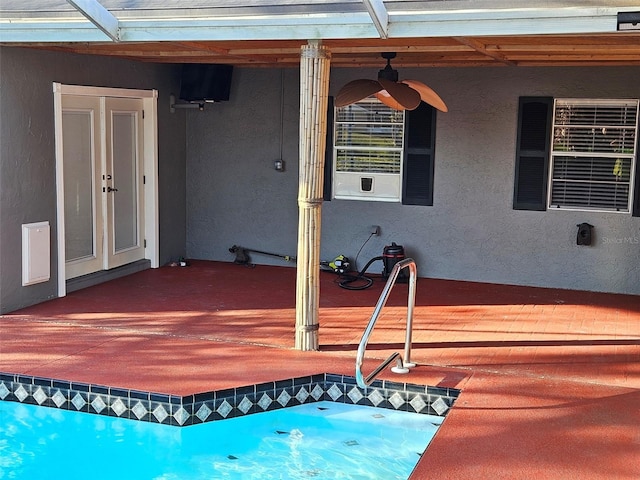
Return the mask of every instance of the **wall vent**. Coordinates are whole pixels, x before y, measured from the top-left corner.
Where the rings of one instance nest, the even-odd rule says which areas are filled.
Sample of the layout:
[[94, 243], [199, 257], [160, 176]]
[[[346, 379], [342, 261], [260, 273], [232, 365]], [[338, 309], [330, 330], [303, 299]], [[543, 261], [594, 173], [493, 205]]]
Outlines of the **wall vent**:
[[48, 281], [50, 278], [50, 226], [48, 221], [22, 225], [22, 285], [26, 286]]

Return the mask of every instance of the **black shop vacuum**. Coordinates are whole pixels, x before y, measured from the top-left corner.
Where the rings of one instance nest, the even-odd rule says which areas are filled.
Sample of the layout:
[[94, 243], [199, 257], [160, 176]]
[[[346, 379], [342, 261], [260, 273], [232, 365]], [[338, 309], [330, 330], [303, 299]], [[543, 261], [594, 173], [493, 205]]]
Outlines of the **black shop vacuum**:
[[[340, 287], [351, 290], [361, 290], [370, 287], [373, 283], [373, 279], [365, 274], [371, 265], [377, 261], [383, 261], [382, 277], [387, 281], [395, 264], [406, 258], [403, 246], [397, 245], [394, 241], [392, 244], [384, 247], [382, 255], [375, 257], [368, 261], [364, 268], [357, 272], [353, 272], [349, 271], [350, 265], [349, 259], [343, 255], [341, 255], [331, 262], [322, 262], [323, 266], [328, 267], [340, 276], [338, 283]], [[399, 272], [396, 281], [400, 283], [407, 283], [409, 278], [405, 269]]]
[[[395, 264], [405, 259], [405, 254], [403, 246], [399, 245], [392, 241], [392, 244], [384, 247], [383, 252], [383, 270], [382, 275], [385, 280], [388, 278]], [[408, 280], [408, 276], [406, 270], [402, 269], [399, 273], [397, 281], [405, 284]]]

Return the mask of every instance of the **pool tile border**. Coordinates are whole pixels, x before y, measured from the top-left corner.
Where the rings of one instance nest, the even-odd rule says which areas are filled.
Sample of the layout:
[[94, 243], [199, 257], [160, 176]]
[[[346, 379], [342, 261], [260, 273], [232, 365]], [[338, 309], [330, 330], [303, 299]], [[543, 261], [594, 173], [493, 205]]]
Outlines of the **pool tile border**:
[[185, 426], [230, 418], [320, 401], [362, 405], [445, 417], [459, 395], [461, 390], [380, 380], [363, 389], [357, 386], [354, 376], [324, 373], [240, 387], [181, 396], [89, 384], [0, 372], [0, 400], [29, 404], [176, 426]]

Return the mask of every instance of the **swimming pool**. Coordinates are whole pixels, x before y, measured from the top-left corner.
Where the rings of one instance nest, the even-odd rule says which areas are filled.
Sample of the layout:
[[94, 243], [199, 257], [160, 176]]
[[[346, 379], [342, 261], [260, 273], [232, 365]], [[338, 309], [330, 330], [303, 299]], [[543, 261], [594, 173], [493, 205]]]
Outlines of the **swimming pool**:
[[[80, 478], [97, 471], [102, 479], [108, 472], [121, 478], [151, 478], [158, 480], [208, 478], [339, 478], [343, 479], [406, 478], [413, 466], [460, 393], [457, 389], [377, 380], [365, 388], [359, 388], [353, 376], [325, 373], [182, 396], [0, 372], [0, 411], [2, 415], [0, 441], [0, 478], [39, 478], [55, 464], [54, 473], [69, 478]], [[391, 435], [398, 424], [406, 424], [404, 413], [414, 417], [410, 422], [420, 427], [408, 437]], [[370, 464], [385, 451], [391, 454], [384, 462], [392, 471], [376, 472]], [[40, 476], [20, 470], [35, 458], [50, 458], [40, 465]], [[351, 434], [340, 440], [338, 434], [340, 422], [353, 418], [346, 430]], [[266, 473], [268, 459], [277, 459], [278, 473]], [[158, 463], [166, 458], [174, 471], [157, 471]], [[269, 428], [259, 433], [256, 419], [269, 423]], [[365, 414], [348, 411], [352, 406], [365, 407]], [[404, 457], [410, 458], [409, 467], [396, 465]], [[262, 446], [277, 446], [276, 450], [261, 451]], [[321, 455], [315, 455], [325, 445], [330, 449]], [[373, 430], [360, 432], [366, 422]], [[10, 407], [17, 409], [14, 416], [7, 415]], [[359, 451], [361, 455], [355, 460], [349, 456]], [[316, 430], [324, 433], [322, 437], [315, 437]], [[219, 424], [220, 430], [207, 430]], [[386, 438], [392, 439], [390, 445], [383, 442]], [[56, 463], [58, 458], [64, 459], [62, 465]], [[291, 424], [289, 415], [298, 420]], [[406, 447], [401, 455], [398, 446]], [[232, 435], [241, 432], [239, 439]]]
[[98, 472], [99, 478], [172, 479], [198, 480], [223, 478], [228, 479], [406, 479], [442, 422], [441, 417], [330, 402], [319, 402], [247, 416], [182, 428], [105, 416], [91, 415], [8, 402], [0, 402], [0, 478], [31, 479], [42, 477], [43, 472], [57, 472], [65, 478], [84, 478], [90, 472]]

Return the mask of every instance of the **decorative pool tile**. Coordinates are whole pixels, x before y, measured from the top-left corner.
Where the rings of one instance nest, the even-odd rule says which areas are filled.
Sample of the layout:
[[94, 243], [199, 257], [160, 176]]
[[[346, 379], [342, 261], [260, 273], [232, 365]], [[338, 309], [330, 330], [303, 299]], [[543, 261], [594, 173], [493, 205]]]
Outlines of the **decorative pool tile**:
[[257, 403], [263, 411], [267, 411], [271, 405], [272, 405], [273, 401], [269, 396], [267, 393], [263, 393], [258, 402]]
[[288, 405], [288, 404], [292, 397], [291, 396], [286, 390], [282, 390], [278, 396], [277, 398], [277, 402], [283, 407], [289, 406]]
[[206, 422], [210, 415], [211, 415], [212, 411], [206, 404], [201, 404], [203, 405], [200, 405], [196, 412], [196, 415], [201, 422]]
[[107, 405], [101, 396], [97, 395], [98, 396], [94, 396], [93, 400], [91, 402], [91, 406], [95, 412], [96, 413], [100, 414], [101, 413], [105, 410]]
[[342, 395], [343, 394], [341, 389], [334, 383], [331, 386], [327, 391], [327, 395], [328, 394], [332, 401], [337, 402], [338, 400]]
[[19, 402], [23, 402], [27, 399], [29, 395], [24, 387], [20, 384], [19, 385], [17, 389], [16, 389], [14, 393]]
[[59, 390], [57, 390], [51, 398], [52, 402], [53, 401], [57, 408], [63, 408], [63, 406], [66, 402], [67, 401], [65, 395]]
[[[137, 420], [142, 420], [148, 413], [146, 408], [141, 401], [136, 401], [131, 411]], [[166, 411], [162, 405], [159, 405], [153, 412], [154, 415], [160, 424], [168, 415]]]
[[0, 386], [0, 398], [1, 400], [5, 400], [7, 396], [8, 396], [10, 392], [7, 386], [3, 383], [1, 383]]
[[351, 403], [356, 404], [358, 404], [364, 397], [364, 396], [358, 387], [353, 387], [347, 394], [347, 396], [351, 402]]
[[233, 407], [226, 401], [228, 400], [223, 400], [223, 401], [219, 407], [218, 407], [217, 411], [223, 418], [227, 418], [233, 409]]
[[402, 408], [405, 404], [405, 401], [402, 395], [398, 392], [394, 392], [389, 398], [389, 401], [395, 410], [402, 410]]
[[295, 396], [295, 397], [299, 402], [301, 404], [305, 403], [307, 399], [308, 399], [310, 395], [305, 387], [301, 387], [298, 391]]
[[438, 397], [435, 401], [432, 402], [431, 407], [438, 416], [443, 416], [445, 413], [449, 408], [449, 407], [446, 403], [442, 398]]
[[128, 410], [125, 404], [122, 400], [121, 398], [117, 398], [112, 404], [111, 407], [113, 411], [116, 415], [120, 417], [121, 416]]
[[416, 413], [421, 413], [424, 409], [426, 406], [427, 408], [427, 404], [424, 400], [421, 395], [417, 395], [413, 397], [413, 398], [409, 403]]
[[179, 425], [182, 426], [186, 424], [189, 419], [190, 416], [186, 408], [180, 407], [174, 414], [173, 416]]
[[238, 408], [242, 413], [246, 415], [251, 409], [253, 407], [253, 403], [249, 400], [247, 396], [244, 396], [240, 403], [238, 404]]
[[33, 392], [33, 397], [36, 402], [40, 405], [44, 404], [47, 400], [49, 396], [45, 393], [41, 387], [38, 387], [34, 393]]
[[76, 392], [71, 401], [72, 404], [77, 411], [86, 411], [85, 406], [87, 405], [86, 396], [85, 396], [80, 392]]
[[317, 384], [316, 384], [310, 394], [314, 399], [315, 401], [319, 401], [322, 397], [324, 393], [324, 389]]
[[366, 405], [379, 408], [445, 416], [458, 398], [460, 390], [377, 380], [365, 388], [359, 388], [353, 376], [326, 373], [209, 392], [198, 393], [181, 397], [172, 395], [65, 381], [0, 372], [0, 401], [10, 401], [119, 417], [180, 427], [319, 401]]

